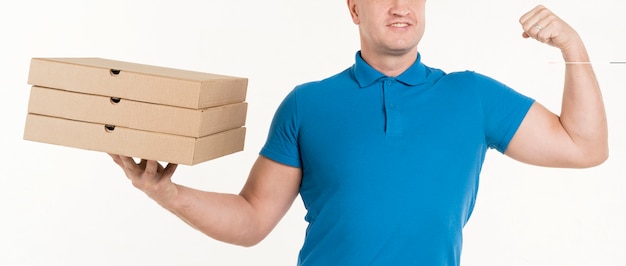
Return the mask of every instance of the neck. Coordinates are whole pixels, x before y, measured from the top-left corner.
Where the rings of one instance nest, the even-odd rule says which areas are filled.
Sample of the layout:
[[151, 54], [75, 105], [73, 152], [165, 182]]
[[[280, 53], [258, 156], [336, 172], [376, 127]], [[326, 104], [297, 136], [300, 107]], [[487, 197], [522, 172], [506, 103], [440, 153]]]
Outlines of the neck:
[[395, 77], [401, 74], [414, 64], [417, 59], [418, 53], [416, 48], [408, 52], [397, 54], [383, 54], [370, 51], [364, 49], [361, 51], [361, 55], [364, 61], [366, 62], [375, 69], [389, 77]]

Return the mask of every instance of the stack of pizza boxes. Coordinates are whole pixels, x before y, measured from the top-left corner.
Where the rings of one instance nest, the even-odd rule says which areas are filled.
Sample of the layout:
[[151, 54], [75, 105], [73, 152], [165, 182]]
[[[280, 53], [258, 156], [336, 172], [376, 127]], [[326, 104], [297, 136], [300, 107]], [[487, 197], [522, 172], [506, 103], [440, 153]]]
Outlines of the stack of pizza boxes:
[[24, 134], [26, 140], [165, 162], [189, 165], [193, 165], [243, 150], [245, 134], [245, 122], [247, 109], [246, 96], [248, 80], [244, 78], [205, 73], [97, 58], [32, 58], [27, 84], [32, 85]]

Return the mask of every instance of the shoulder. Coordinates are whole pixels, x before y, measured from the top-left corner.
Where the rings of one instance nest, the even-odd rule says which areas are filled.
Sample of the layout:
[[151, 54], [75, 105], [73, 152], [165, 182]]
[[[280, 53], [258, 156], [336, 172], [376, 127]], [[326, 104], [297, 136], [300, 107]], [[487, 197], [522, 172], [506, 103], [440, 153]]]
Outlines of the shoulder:
[[502, 82], [484, 74], [469, 70], [452, 72], [443, 76], [438, 82], [441, 85], [453, 88], [473, 91], [480, 94], [485, 93], [491, 93], [495, 91], [514, 91], [509, 86]]
[[432, 85], [437, 86], [437, 85], [455, 89], [464, 89], [480, 87], [484, 86], [488, 86], [491, 84], [501, 84], [498, 81], [488, 76], [481, 73], [476, 72], [472, 70], [466, 70], [449, 72], [436, 68], [426, 66], [425, 65], [428, 79]]
[[308, 106], [319, 104], [322, 99], [327, 102], [337, 97], [337, 88], [345, 87], [345, 84], [351, 80], [350, 76], [352, 75], [349, 68], [332, 76], [320, 80], [310, 81], [297, 85], [286, 95], [281, 104], [282, 108], [280, 109], [301, 109]]
[[470, 70], [466, 70], [464, 71], [460, 71], [452, 72], [445, 74], [442, 78], [442, 80], [450, 82], [461, 82], [465, 83], [470, 82], [470, 84], [497, 82], [496, 80], [486, 75]]
[[300, 84], [293, 89], [299, 93], [309, 93], [318, 92], [321, 90], [335, 87], [340, 86], [344, 86], [354, 80], [353, 75], [351, 68], [348, 68], [336, 74], [326, 78], [319, 80], [311, 81]]

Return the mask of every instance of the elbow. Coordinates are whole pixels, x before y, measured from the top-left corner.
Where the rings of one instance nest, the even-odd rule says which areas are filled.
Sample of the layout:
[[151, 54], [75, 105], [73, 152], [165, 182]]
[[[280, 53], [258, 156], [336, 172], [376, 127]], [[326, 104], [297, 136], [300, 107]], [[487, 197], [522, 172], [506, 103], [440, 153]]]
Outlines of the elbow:
[[229, 241], [224, 241], [231, 244], [243, 247], [252, 247], [258, 244], [266, 238], [269, 234], [271, 230], [268, 230], [265, 228], [255, 226], [251, 226], [246, 228], [245, 230], [241, 230], [236, 234], [231, 237]]
[[245, 247], [252, 247], [260, 243], [268, 234], [263, 232], [259, 231], [252, 230], [252, 228], [248, 228], [248, 230], [222, 230], [217, 232], [213, 231], [206, 230], [202, 230], [202, 228], [196, 228], [205, 235], [215, 240], [225, 243], [238, 246]]
[[260, 243], [263, 239], [264, 238], [252, 237], [251, 236], [236, 238], [238, 239], [231, 239], [225, 238], [211, 237], [210, 235], [208, 236], [218, 241], [226, 243], [233, 245], [249, 248], [254, 246]]
[[230, 243], [232, 244], [247, 248], [255, 246], [261, 242], [265, 237], [266, 236], [255, 236], [250, 235], [243, 237], [236, 241]]
[[583, 159], [579, 165], [579, 168], [590, 168], [598, 166], [602, 164], [608, 160], [609, 156], [609, 151], [608, 147], [603, 147], [605, 148], [596, 149], [586, 154]]
[[246, 242], [239, 244], [238, 245], [242, 247], [249, 248], [255, 246], [261, 242], [259, 241], [252, 241], [250, 242]]
[[608, 160], [609, 156], [609, 151], [607, 147], [601, 154], [597, 155], [595, 159], [592, 163], [592, 167], [598, 166], [602, 164]]

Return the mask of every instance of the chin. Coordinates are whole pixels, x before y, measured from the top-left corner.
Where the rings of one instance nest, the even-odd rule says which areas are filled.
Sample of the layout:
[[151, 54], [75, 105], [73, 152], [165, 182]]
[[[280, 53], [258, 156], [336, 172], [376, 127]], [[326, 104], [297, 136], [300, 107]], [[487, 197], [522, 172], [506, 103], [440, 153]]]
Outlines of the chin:
[[417, 45], [413, 45], [415, 46], [396, 47], [390, 47], [388, 50], [389, 55], [400, 56], [412, 53], [417, 53]]

